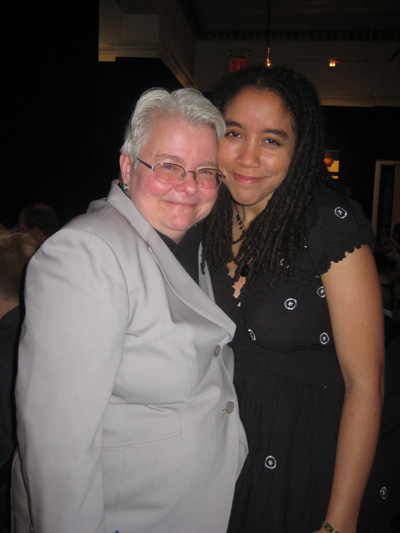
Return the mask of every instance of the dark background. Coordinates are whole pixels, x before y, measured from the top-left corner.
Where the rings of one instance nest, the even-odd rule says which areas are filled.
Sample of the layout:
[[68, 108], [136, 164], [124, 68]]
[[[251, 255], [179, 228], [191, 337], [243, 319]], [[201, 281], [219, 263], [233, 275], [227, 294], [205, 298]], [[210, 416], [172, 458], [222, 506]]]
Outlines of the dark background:
[[[16, 224], [21, 208], [32, 202], [41, 202], [53, 206], [60, 214], [63, 222], [85, 211], [90, 200], [107, 195], [111, 180], [118, 177], [118, 158], [126, 124], [137, 98], [145, 89], [155, 86], [163, 86], [172, 89], [181, 86], [160, 59], [120, 59], [113, 63], [98, 63], [98, 0], [88, 0], [84, 2], [59, 5], [27, 6], [20, 12], [17, 6], [8, 8], [4, 18], [3, 47], [8, 50], [6, 63], [3, 67], [2, 98], [3, 138], [1, 156], [0, 223], [10, 226]], [[340, 180], [352, 188], [353, 195], [362, 205], [368, 217], [371, 217], [375, 163], [377, 159], [400, 160], [399, 126], [400, 122], [400, 108], [376, 108], [324, 107], [328, 136], [327, 149], [341, 151]]]

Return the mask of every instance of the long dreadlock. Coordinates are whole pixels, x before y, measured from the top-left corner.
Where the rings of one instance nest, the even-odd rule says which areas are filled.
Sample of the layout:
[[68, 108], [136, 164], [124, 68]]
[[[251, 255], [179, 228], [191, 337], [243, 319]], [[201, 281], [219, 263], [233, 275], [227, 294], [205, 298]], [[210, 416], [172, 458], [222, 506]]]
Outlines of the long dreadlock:
[[216, 94], [216, 104], [223, 113], [229, 103], [242, 91], [247, 88], [252, 88], [274, 92], [281, 98], [284, 106], [291, 114], [294, 122], [293, 127], [296, 134], [296, 145], [294, 154], [285, 179], [275, 191], [264, 210], [258, 215], [247, 230], [238, 255], [233, 258], [232, 249], [232, 198], [224, 184], [220, 188], [216, 204], [204, 224], [203, 255], [202, 268], [206, 260], [212, 261], [218, 268], [226, 268], [227, 263], [234, 260], [237, 265], [235, 281], [238, 280], [243, 269], [247, 268], [247, 283], [252, 284], [258, 273], [268, 271], [272, 273], [272, 283], [284, 274], [291, 275], [296, 260], [302, 252], [306, 243], [305, 212], [311, 201], [314, 188], [318, 184], [335, 187], [334, 183], [324, 164], [324, 128], [322, 114], [317, 94], [311, 83], [300, 75], [291, 70], [278, 67], [252, 67], [224, 78]]

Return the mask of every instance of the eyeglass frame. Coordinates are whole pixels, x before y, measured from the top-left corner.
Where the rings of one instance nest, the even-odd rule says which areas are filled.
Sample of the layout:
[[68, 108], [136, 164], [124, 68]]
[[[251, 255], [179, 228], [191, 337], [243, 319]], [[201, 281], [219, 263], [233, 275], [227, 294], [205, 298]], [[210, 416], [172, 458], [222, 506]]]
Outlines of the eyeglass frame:
[[[183, 175], [181, 175], [181, 180], [176, 183], [175, 186], [183, 182], [185, 178], [187, 173], [191, 173], [194, 174], [194, 179], [197, 186], [199, 188], [207, 190], [213, 190], [218, 188], [222, 182], [225, 177], [222, 172], [217, 169], [209, 167], [204, 167], [196, 171], [191, 170], [187, 170], [181, 165], [176, 163], [170, 162], [160, 162], [153, 166], [145, 162], [138, 157], [136, 157], [136, 160], [143, 164], [149, 169], [153, 171], [155, 177], [155, 170], [158, 166], [167, 164], [172, 165], [179, 167], [183, 170]], [[218, 182], [216, 186], [211, 188], [200, 187], [200, 186], [196, 178], [197, 174], [203, 170], [212, 170], [217, 172], [216, 177]], [[160, 181], [156, 178], [160, 183], [168, 184]], [[220, 177], [219, 179], [218, 174]]]

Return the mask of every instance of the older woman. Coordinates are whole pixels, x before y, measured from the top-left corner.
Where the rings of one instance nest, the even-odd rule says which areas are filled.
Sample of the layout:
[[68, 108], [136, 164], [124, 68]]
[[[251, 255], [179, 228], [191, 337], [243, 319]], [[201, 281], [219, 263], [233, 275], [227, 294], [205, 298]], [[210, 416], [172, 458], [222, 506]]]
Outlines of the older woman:
[[[217, 141], [224, 133], [224, 123], [218, 111], [195, 89], [182, 89], [170, 94], [164, 90], [151, 90], [139, 99], [128, 127], [120, 159], [121, 181], [113, 183], [107, 199], [92, 203], [88, 213], [70, 222], [43, 245], [28, 268], [26, 296], [27, 313], [20, 348], [17, 387], [18, 435], [23, 481], [15, 464], [14, 495], [15, 531], [108, 533], [220, 532], [226, 531], [236, 478], [246, 454], [245, 438], [239, 419], [232, 380], [233, 358], [227, 346], [234, 333], [234, 323], [212, 302], [209, 275], [199, 272], [198, 250], [199, 238], [190, 229], [211, 212], [221, 176], [217, 168]], [[27, 488], [30, 516], [23, 507], [23, 483]]]
[[[219, 166], [226, 178], [209, 221], [204, 243], [205, 257], [209, 261], [216, 300], [238, 325], [232, 346], [235, 354], [235, 380], [242, 419], [249, 442], [249, 454], [237, 485], [229, 532], [311, 533], [315, 531], [356, 532], [360, 505], [373, 461], [378, 435], [383, 392], [383, 317], [380, 287], [370, 246], [374, 240], [370, 226], [359, 206], [335, 187], [323, 163], [324, 143], [321, 113], [317, 96], [311, 84], [290, 69], [260, 67], [249, 69], [232, 76], [222, 84], [217, 101], [224, 114], [227, 129], [219, 147]], [[378, 510], [381, 485], [372, 477], [364, 515], [360, 514], [359, 531], [385, 532]]]

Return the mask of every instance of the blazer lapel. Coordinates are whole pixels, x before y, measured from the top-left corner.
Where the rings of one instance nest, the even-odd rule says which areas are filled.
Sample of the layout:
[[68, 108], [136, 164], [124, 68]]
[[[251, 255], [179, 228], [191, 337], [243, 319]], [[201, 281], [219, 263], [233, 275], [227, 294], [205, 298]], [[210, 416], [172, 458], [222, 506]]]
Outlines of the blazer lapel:
[[169, 287], [183, 303], [208, 319], [226, 329], [232, 338], [236, 327], [233, 321], [215, 304], [210, 277], [207, 269], [204, 275], [200, 272], [199, 279], [200, 286], [196, 284], [183, 268], [156, 232], [137, 210], [132, 200], [123, 193], [115, 180], [112, 185], [107, 201], [121, 213], [131, 224], [148, 245], [150, 251], [158, 265]]
[[217, 306], [213, 300], [213, 294], [209, 274], [205, 275], [200, 274], [200, 286], [196, 284], [193, 280], [186, 272], [156, 232], [151, 228], [148, 241], [149, 249], [163, 274], [167, 284], [179, 299], [189, 307], [208, 319], [226, 329], [233, 339], [235, 326], [228, 316]]

